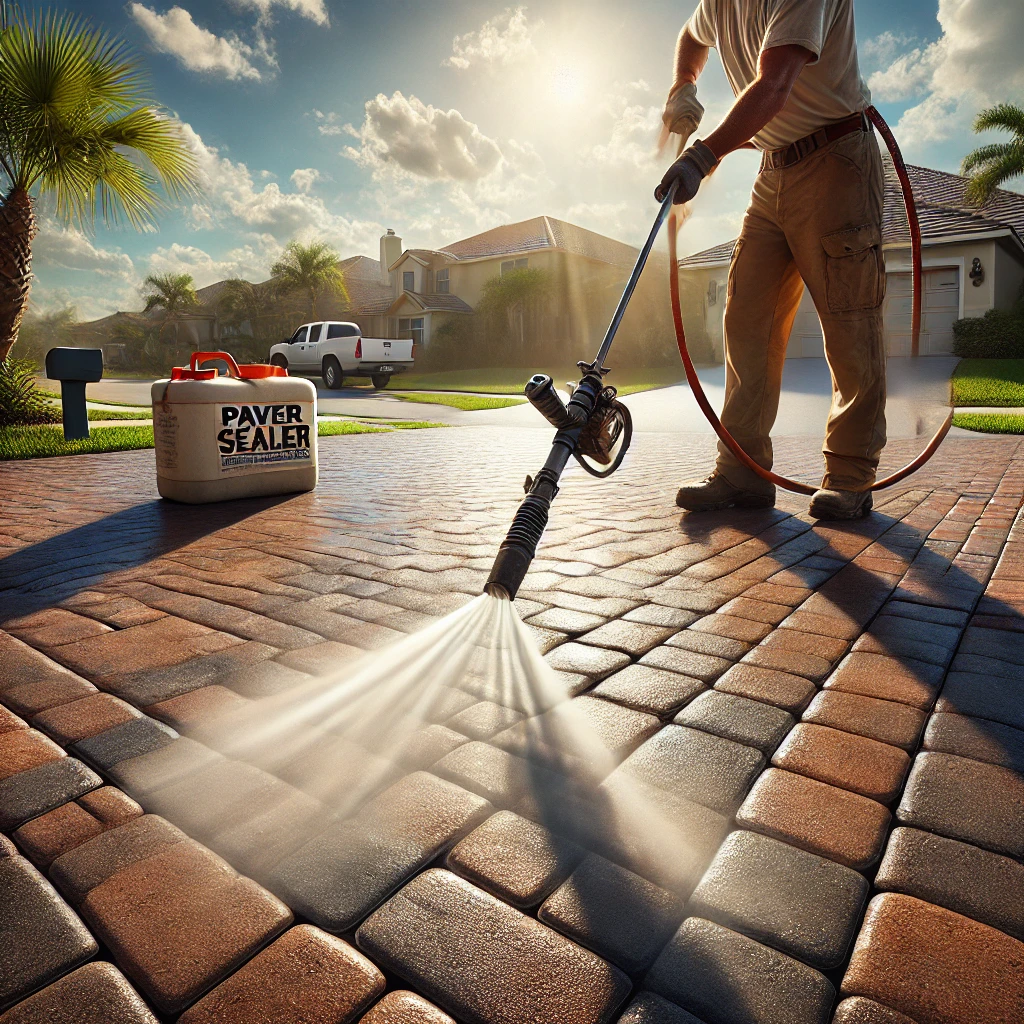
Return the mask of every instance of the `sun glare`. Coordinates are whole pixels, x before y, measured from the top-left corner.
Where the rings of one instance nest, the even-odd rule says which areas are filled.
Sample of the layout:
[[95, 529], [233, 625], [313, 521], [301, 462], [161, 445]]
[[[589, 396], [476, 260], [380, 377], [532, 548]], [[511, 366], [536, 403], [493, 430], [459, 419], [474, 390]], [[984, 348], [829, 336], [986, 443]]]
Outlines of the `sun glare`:
[[579, 66], [564, 63], [556, 66], [553, 73], [551, 91], [554, 98], [563, 103], [576, 103], [583, 97], [583, 79]]

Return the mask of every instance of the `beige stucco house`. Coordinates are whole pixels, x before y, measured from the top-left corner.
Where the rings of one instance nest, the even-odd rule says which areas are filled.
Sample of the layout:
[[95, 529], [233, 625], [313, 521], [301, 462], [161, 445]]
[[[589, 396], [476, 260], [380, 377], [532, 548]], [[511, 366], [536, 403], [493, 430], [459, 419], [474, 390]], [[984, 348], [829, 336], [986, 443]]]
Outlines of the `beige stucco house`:
[[[969, 205], [965, 198], [967, 178], [927, 168], [912, 166], [908, 167], [922, 230], [924, 285], [920, 355], [951, 355], [955, 319], [983, 315], [988, 309], [1007, 309], [1020, 297], [1024, 275], [1024, 194], [1001, 190], [981, 208]], [[887, 159], [886, 204], [883, 243], [887, 269], [887, 293], [883, 310], [888, 355], [910, 355], [912, 297], [909, 238], [901, 191], [891, 164]], [[680, 279], [700, 295], [704, 337], [719, 359], [723, 358], [723, 320], [728, 271], [735, 240], [679, 260]], [[822, 327], [806, 290], [793, 327], [787, 358], [823, 356]]]

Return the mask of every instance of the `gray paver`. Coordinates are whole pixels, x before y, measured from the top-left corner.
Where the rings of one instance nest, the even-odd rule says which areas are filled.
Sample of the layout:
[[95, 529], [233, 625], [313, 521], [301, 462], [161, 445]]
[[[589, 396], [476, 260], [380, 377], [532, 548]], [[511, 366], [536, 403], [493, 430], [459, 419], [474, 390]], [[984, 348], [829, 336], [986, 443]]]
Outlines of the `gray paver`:
[[942, 752], [997, 764], [1024, 775], [1024, 731], [998, 722], [949, 713], [935, 713], [929, 719], [922, 745], [925, 750]]
[[703, 1024], [694, 1015], [653, 992], [642, 992], [632, 1001], [616, 1024]]
[[738, 696], [713, 690], [701, 694], [673, 719], [676, 724], [699, 729], [761, 750], [766, 756], [770, 756], [796, 722], [785, 710]]
[[97, 774], [75, 758], [63, 757], [0, 780], [0, 828], [12, 829], [23, 823], [101, 786], [104, 782]]
[[595, 688], [594, 693], [623, 705], [660, 716], [666, 716], [687, 703], [706, 689], [705, 684], [691, 677], [645, 665], [636, 664], [628, 666], [603, 681]]
[[79, 741], [72, 745], [72, 750], [84, 760], [100, 770], [105, 771], [122, 761], [154, 751], [168, 745], [178, 738], [178, 733], [173, 728], [148, 717], [139, 717], [130, 720], [98, 734]]

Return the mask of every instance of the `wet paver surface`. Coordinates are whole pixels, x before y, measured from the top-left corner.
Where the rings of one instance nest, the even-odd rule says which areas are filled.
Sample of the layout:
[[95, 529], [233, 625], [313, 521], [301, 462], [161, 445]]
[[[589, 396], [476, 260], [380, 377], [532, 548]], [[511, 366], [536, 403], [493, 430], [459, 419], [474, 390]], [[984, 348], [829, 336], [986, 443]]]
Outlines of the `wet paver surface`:
[[[707, 436], [639, 433], [625, 467], [607, 483], [570, 472], [516, 606], [576, 712], [602, 740], [606, 757], [586, 766], [603, 796], [649, 804], [652, 835], [610, 835], [530, 739], [539, 717], [516, 696], [451, 685], [399, 752], [366, 751], [308, 721], [260, 758], [226, 748], [217, 726], [277, 700], [462, 608], [480, 593], [498, 544], [549, 440], [546, 432], [485, 426], [321, 440], [321, 483], [313, 494], [186, 508], [157, 499], [151, 451], [0, 465], [0, 1022], [220, 1021], [711, 1024], [1018, 1024], [1024, 1017], [1024, 451], [1017, 438], [949, 439], [923, 472], [877, 497], [873, 514], [852, 524], [815, 524], [802, 498], [782, 493], [776, 509], [684, 516], [672, 504], [679, 481], [703, 473], [713, 450]], [[778, 468], [812, 478], [821, 458], [811, 439], [788, 437], [777, 442]], [[893, 441], [883, 471], [910, 460], [916, 442]], [[368, 771], [388, 784], [360, 791]]]

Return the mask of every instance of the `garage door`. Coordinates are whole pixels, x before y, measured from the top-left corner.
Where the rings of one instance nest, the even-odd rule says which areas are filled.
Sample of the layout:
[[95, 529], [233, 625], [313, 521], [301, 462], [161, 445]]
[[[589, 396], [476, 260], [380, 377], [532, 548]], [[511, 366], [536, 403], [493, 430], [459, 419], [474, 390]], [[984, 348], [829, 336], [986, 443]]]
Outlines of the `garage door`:
[[794, 323], [787, 351], [787, 358], [822, 358], [824, 354], [822, 327], [809, 292], [806, 287]]
[[[920, 347], [921, 355], [952, 355], [953, 339], [952, 325], [959, 315], [959, 267], [925, 269], [923, 276], [924, 287]], [[907, 356], [911, 354], [912, 279], [910, 272], [888, 273], [887, 294], [883, 315], [888, 354], [892, 356]]]

